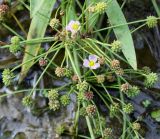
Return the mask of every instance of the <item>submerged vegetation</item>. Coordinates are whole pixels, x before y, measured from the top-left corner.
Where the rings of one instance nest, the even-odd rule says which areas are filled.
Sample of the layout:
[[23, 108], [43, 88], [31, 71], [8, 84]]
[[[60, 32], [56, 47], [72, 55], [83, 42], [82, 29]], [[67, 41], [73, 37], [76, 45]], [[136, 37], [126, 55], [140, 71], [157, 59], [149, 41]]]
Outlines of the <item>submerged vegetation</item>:
[[[26, 107], [30, 109], [36, 105], [36, 101], [35, 94], [40, 95], [46, 100], [47, 105], [44, 112], [54, 112], [61, 111], [63, 114], [63, 109], [67, 109], [70, 104], [74, 102], [75, 111], [73, 112], [74, 118], [70, 127], [65, 122], [55, 127], [56, 136], [52, 138], [58, 138], [65, 135], [75, 138], [97, 139], [109, 139], [113, 138], [124, 139], [142, 139], [145, 135], [144, 130], [141, 125], [142, 117], [135, 118], [131, 117], [134, 112], [134, 106], [132, 102], [137, 96], [141, 94], [142, 89], [151, 88], [158, 82], [158, 74], [151, 71], [149, 67], [137, 67], [136, 54], [132, 37], [133, 33], [145, 27], [149, 29], [155, 28], [158, 24], [160, 17], [155, 0], [152, 1], [158, 16], [153, 16], [152, 13], [143, 19], [129, 22], [127, 22], [122, 11], [123, 7], [131, 1], [127, 0], [120, 1], [114, 0], [87, 0], [83, 1], [77, 0], [64, 0], [60, 1], [52, 0], [19, 0], [11, 1], [9, 0], [0, 5], [0, 16], [1, 26], [5, 27], [12, 35], [9, 42], [5, 42], [0, 49], [8, 49], [20, 62], [12, 67], [4, 68], [2, 74], [2, 80], [5, 86], [13, 90], [13, 94], [2, 94], [0, 97], [2, 99], [9, 95], [15, 95], [18, 93], [25, 93], [21, 102]], [[13, 13], [17, 4], [21, 11], [26, 10], [30, 15], [31, 21], [27, 34], [26, 29]], [[35, 78], [34, 83], [28, 88], [22, 89], [21, 85], [24, 84], [26, 79], [34, 68], [37, 66], [40, 71], [39, 76]], [[15, 19], [22, 32], [16, 32], [18, 31], [7, 25], [10, 15]], [[107, 119], [116, 121], [119, 127], [112, 127], [107, 120]], [[53, 80], [64, 81], [60, 86], [53, 85]], [[80, 121], [87, 125], [87, 129], [80, 130]], [[143, 105], [147, 107], [151, 103], [148, 101], [143, 101]], [[130, 29], [130, 25], [136, 25], [136, 28]], [[151, 114], [157, 119], [159, 119], [155, 116], [155, 112]], [[43, 87], [41, 85], [44, 78]], [[141, 83], [139, 85], [137, 81]], [[105, 114], [103, 111], [105, 108]]]

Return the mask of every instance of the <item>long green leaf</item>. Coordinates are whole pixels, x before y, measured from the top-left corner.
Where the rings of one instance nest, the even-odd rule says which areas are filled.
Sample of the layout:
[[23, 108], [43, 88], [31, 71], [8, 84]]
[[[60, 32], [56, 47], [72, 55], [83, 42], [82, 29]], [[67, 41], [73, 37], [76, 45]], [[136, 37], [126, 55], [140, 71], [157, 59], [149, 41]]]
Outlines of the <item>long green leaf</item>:
[[[49, 21], [50, 15], [51, 17], [51, 12], [56, 0], [43, 0], [42, 6], [40, 8], [34, 16], [31, 22], [30, 28], [29, 31], [27, 38], [27, 40], [38, 38], [43, 38]], [[23, 63], [26, 63], [24, 62], [28, 61], [37, 55], [40, 47], [40, 44], [37, 44], [33, 45], [27, 45], [25, 49], [25, 54], [23, 59]], [[19, 82], [21, 82], [24, 78], [33, 64], [35, 62], [33, 61], [32, 61], [25, 64], [22, 67], [21, 74]]]
[[[119, 41], [121, 41], [122, 45], [122, 50], [124, 55], [128, 61], [131, 66], [136, 70], [137, 68], [137, 63], [135, 51], [133, 41], [130, 30], [129, 29], [128, 25], [124, 25], [119, 27], [113, 28], [113, 29], [116, 36]], [[127, 23], [122, 11], [117, 1], [116, 0], [112, 0], [109, 4], [107, 9], [106, 12], [108, 16], [109, 20], [111, 24], [111, 25], [115, 26], [121, 24], [125, 24]]]
[[30, 0], [30, 17], [33, 17], [38, 11], [41, 7], [43, 3], [43, 0]]

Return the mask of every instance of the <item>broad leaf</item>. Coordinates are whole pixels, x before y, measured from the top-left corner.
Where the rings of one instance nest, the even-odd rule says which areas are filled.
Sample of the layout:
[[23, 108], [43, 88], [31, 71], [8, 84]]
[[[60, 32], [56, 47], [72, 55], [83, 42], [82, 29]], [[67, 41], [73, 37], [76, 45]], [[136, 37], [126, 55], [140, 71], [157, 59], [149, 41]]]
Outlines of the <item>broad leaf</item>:
[[[122, 45], [122, 50], [124, 55], [128, 61], [131, 66], [136, 70], [137, 68], [137, 62], [136, 57], [135, 50], [132, 37], [128, 25], [125, 25], [121, 26], [113, 28], [115, 34], [118, 40], [121, 41]], [[119, 25], [121, 24], [125, 24], [127, 23], [122, 11], [117, 1], [116, 0], [112, 0], [109, 4], [107, 9], [106, 12], [108, 16], [110, 24], [113, 26]]]

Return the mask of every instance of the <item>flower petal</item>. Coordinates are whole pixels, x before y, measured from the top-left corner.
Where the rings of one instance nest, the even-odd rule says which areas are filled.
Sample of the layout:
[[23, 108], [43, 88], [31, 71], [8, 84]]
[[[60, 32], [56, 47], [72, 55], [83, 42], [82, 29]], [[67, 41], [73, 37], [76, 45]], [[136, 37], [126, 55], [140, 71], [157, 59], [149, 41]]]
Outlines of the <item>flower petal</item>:
[[95, 63], [95, 65], [89, 68], [93, 69], [96, 69], [100, 67], [100, 64], [99, 63]]
[[97, 62], [97, 58], [99, 58], [95, 55], [89, 55], [89, 60], [92, 61]]
[[85, 67], [89, 67], [89, 60], [88, 59], [84, 59], [83, 62], [83, 66]]

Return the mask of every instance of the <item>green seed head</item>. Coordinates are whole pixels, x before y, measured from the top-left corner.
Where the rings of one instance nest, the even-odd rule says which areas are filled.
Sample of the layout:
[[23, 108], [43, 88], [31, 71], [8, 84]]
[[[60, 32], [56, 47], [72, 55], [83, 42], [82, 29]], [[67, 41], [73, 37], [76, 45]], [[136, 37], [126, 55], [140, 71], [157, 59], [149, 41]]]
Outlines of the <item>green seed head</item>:
[[110, 128], [105, 128], [103, 132], [104, 136], [104, 137], [108, 138], [112, 136], [112, 129]]
[[157, 73], [152, 73], [154, 72], [151, 73], [147, 75], [146, 74], [146, 78], [144, 82], [144, 85], [149, 88], [149, 87], [153, 87], [156, 82], [158, 81], [158, 77]]
[[55, 131], [58, 135], [62, 135], [64, 133], [65, 129], [65, 124], [61, 124], [56, 127]]
[[27, 107], [28, 107], [32, 106], [34, 102], [31, 96], [25, 96], [22, 100], [22, 104]]
[[96, 110], [97, 110], [95, 105], [88, 105], [86, 108], [87, 115], [89, 116], [93, 116], [96, 112]]
[[59, 25], [60, 21], [58, 19], [54, 18], [52, 20], [51, 18], [50, 25], [53, 29], [57, 29]]
[[81, 82], [77, 84], [77, 88], [80, 92], [84, 92], [87, 91], [87, 90], [89, 86], [89, 85], [86, 81], [82, 81], [84, 82]]
[[12, 44], [11, 46], [10, 44], [9, 51], [14, 54], [15, 54], [20, 51], [21, 51], [21, 46], [20, 45]]
[[134, 110], [134, 108], [132, 104], [130, 103], [126, 104], [125, 104], [123, 108], [123, 111], [128, 114], [131, 114]]
[[98, 2], [95, 6], [95, 12], [100, 13], [101, 14], [105, 12], [107, 7], [107, 3], [105, 2]]
[[114, 42], [110, 45], [112, 46], [111, 49], [112, 51], [116, 53], [121, 52], [122, 48], [121, 47], [121, 42], [117, 40], [116, 41], [112, 41]]
[[58, 66], [55, 70], [55, 74], [59, 77], [64, 77], [65, 75], [65, 68], [59, 67]]
[[81, 109], [80, 107], [80, 115], [83, 116], [87, 116], [86, 108], [82, 107]]
[[14, 73], [9, 69], [4, 69], [4, 71], [2, 73], [2, 77], [3, 83], [7, 86], [9, 86], [11, 83], [14, 77]]
[[134, 122], [132, 125], [134, 130], [138, 130], [136, 131], [140, 130], [141, 126], [140, 123]]
[[147, 19], [146, 23], [149, 28], [154, 28], [157, 24], [158, 22], [156, 17], [154, 16], [148, 16]]
[[54, 89], [53, 89], [48, 92], [48, 96], [49, 100], [54, 100], [58, 99], [59, 95], [58, 91]]
[[131, 98], [134, 97], [138, 96], [140, 93], [140, 89], [136, 86], [131, 86], [128, 92], [129, 93], [126, 93], [127, 96]]
[[96, 79], [97, 77], [97, 83], [100, 83], [98, 84], [103, 83], [105, 82], [105, 75], [97, 75]]
[[57, 100], [49, 100], [49, 108], [54, 111], [61, 109], [60, 108], [60, 102]]
[[63, 106], [65, 106], [69, 105], [71, 101], [69, 95], [63, 95], [62, 97], [61, 95], [60, 101]]
[[11, 39], [11, 44], [18, 45], [19, 45], [20, 41], [19, 37], [17, 36], [13, 36]]

